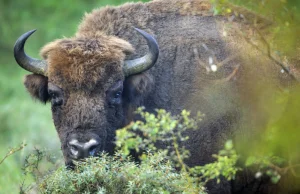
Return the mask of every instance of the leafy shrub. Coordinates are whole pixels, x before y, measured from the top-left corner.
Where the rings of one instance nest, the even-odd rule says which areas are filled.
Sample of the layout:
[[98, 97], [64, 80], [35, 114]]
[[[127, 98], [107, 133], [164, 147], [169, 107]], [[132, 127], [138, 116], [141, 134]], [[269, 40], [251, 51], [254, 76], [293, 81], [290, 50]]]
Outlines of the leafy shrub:
[[[188, 167], [184, 162], [189, 156], [189, 151], [182, 147], [182, 143], [188, 139], [184, 132], [187, 130], [196, 130], [197, 126], [203, 115], [199, 114], [195, 119], [191, 119], [189, 111], [183, 110], [180, 115], [174, 116], [164, 110], [156, 110], [156, 114], [145, 112], [140, 107], [136, 112], [141, 115], [143, 121], [136, 121], [117, 131], [117, 136], [116, 140], [117, 150], [113, 157], [103, 152], [99, 157], [89, 158], [80, 162], [76, 162], [75, 169], [71, 170], [62, 165], [55, 171], [52, 166], [45, 177], [45, 170], [41, 172], [39, 164], [41, 160], [46, 160], [52, 164], [56, 164], [54, 159], [44, 152], [37, 150], [26, 158], [24, 169], [24, 173], [31, 173], [34, 177], [36, 181], [36, 185], [29, 186], [27, 190], [22, 187], [21, 191], [25, 193], [33, 190], [42, 193], [206, 193], [205, 186], [208, 181], [216, 179], [218, 184], [221, 179], [235, 180], [236, 172], [244, 170], [236, 164], [240, 156], [235, 151], [231, 140], [227, 141], [223, 149], [213, 156], [217, 161], [202, 166]], [[280, 165], [284, 163], [284, 159], [270, 154], [262, 157], [251, 155], [246, 159], [244, 167], [256, 167], [256, 171], [255, 178], [259, 178], [263, 175], [267, 175], [273, 183], [277, 183], [280, 179], [282, 173], [288, 171], [291, 167], [280, 168]], [[132, 150], [140, 153], [139, 163], [129, 155]], [[165, 148], [157, 147], [156, 144], [164, 141], [168, 146]]]
[[137, 164], [128, 157], [124, 158], [121, 153], [118, 153], [114, 156], [108, 156], [107, 154], [103, 154], [98, 158], [89, 158], [85, 161], [77, 164], [75, 171], [68, 170], [64, 167], [59, 168], [55, 173], [46, 177], [40, 185], [40, 191], [43, 193], [120, 193], [204, 193], [204, 188], [199, 187], [195, 184], [189, 184], [186, 174], [177, 172], [173, 167], [171, 162], [165, 161], [163, 153], [154, 154], [148, 153], [146, 158], [141, 164]]
[[216, 179], [218, 184], [220, 181], [220, 176], [224, 177], [228, 180], [234, 180], [235, 178], [236, 173], [242, 169], [236, 166], [237, 161], [239, 157], [238, 156], [236, 152], [233, 148], [233, 145], [231, 140], [230, 140], [226, 142], [224, 150], [220, 150], [218, 155], [213, 155], [213, 157], [217, 159], [215, 162], [207, 164], [203, 166], [197, 166], [193, 168], [190, 169], [191, 173], [195, 174], [200, 175], [201, 180], [205, 183], [210, 180]]
[[[184, 135], [184, 132], [188, 130], [197, 130], [198, 122], [202, 120], [203, 115], [199, 112], [195, 119], [190, 118], [190, 112], [183, 110], [180, 115], [174, 116], [164, 110], [160, 109], [156, 110], [157, 114], [156, 115], [143, 111], [143, 108], [138, 108], [136, 112], [146, 121], [137, 121], [132, 123], [124, 128], [117, 131], [117, 146], [119, 146], [123, 153], [128, 154], [130, 149], [134, 149], [138, 152], [141, 150], [150, 150], [159, 151], [160, 154], [164, 154], [164, 157], [172, 161], [176, 166], [181, 168], [181, 172], [187, 174], [187, 179], [190, 179], [196, 175], [199, 186], [203, 186], [210, 180], [216, 179], [219, 183], [221, 175], [228, 180], [234, 179], [236, 172], [240, 170], [236, 165], [238, 158], [238, 156], [233, 148], [232, 140], [227, 142], [224, 149], [219, 151], [219, 154], [213, 155], [217, 160], [213, 163], [207, 164], [203, 166], [196, 166], [190, 169], [183, 161], [190, 156], [190, 152], [180, 145], [190, 137]], [[156, 142], [163, 142], [168, 145], [166, 149], [157, 148], [155, 145]], [[143, 154], [140, 160], [148, 159]], [[194, 179], [188, 183], [193, 183]]]
[[[180, 147], [180, 143], [189, 139], [184, 134], [185, 131], [190, 129], [195, 130], [202, 116], [200, 113], [196, 119], [189, 118], [190, 112], [183, 110], [180, 115], [174, 116], [164, 110], [158, 110], [156, 115], [145, 112], [140, 107], [137, 111], [145, 121], [140, 121], [134, 122], [122, 129], [118, 130], [116, 143], [119, 149], [114, 156], [110, 156], [104, 153], [95, 158], [89, 158], [82, 162], [76, 162], [75, 170], [69, 170], [64, 167], [61, 167], [53, 173], [46, 176], [39, 183], [39, 191], [42, 193], [205, 193], [205, 186], [206, 182], [215, 178], [219, 180], [220, 176], [223, 176], [229, 180], [234, 179], [234, 175], [240, 169], [235, 166], [238, 157], [233, 148], [231, 140], [226, 144], [225, 149], [220, 151], [215, 157], [217, 158], [216, 162], [202, 166], [190, 168], [184, 164], [184, 160], [189, 156], [189, 152], [183, 147]], [[131, 149], [142, 152], [139, 163], [135, 162], [129, 155]], [[165, 149], [157, 148], [155, 144], [160, 141], [168, 142], [170, 146]]]
[[[190, 152], [180, 145], [180, 143], [186, 141], [189, 137], [183, 133], [188, 130], [196, 130], [199, 122], [200, 122], [203, 116], [199, 112], [195, 119], [189, 118], [190, 114], [187, 110], [183, 110], [180, 115], [174, 116], [162, 109], [156, 110], [156, 115], [148, 112], [144, 112], [142, 107], [137, 109], [136, 113], [140, 115], [146, 121], [139, 121], [133, 122], [124, 128], [117, 131], [117, 139], [116, 144], [122, 151], [127, 156], [132, 148], [133, 149], [138, 152], [141, 150], [159, 151], [165, 154], [165, 157], [171, 160], [175, 161], [176, 165], [184, 168], [186, 166], [183, 161], [190, 156]], [[164, 148], [159, 148], [156, 144], [162, 142], [168, 147]], [[142, 154], [141, 159], [144, 158]]]

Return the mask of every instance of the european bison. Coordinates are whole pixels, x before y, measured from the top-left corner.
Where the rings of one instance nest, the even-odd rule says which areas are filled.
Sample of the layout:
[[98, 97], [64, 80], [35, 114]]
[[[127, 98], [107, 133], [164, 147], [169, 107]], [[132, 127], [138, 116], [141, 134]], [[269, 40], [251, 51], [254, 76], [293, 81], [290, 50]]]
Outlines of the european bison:
[[[114, 143], [115, 131], [124, 126], [134, 119], [133, 111], [140, 106], [145, 106], [147, 111], [152, 111], [157, 108], [161, 108], [176, 114], [183, 109], [187, 109], [193, 112], [200, 111], [206, 115], [199, 130], [191, 132], [190, 138], [186, 145], [191, 153], [191, 157], [187, 162], [190, 166], [208, 163], [213, 160], [211, 155], [220, 149], [224, 141], [237, 135], [246, 139], [255, 131], [248, 132], [251, 127], [264, 122], [265, 113], [260, 103], [260, 98], [268, 97], [270, 89], [277, 81], [281, 70], [250, 47], [238, 31], [247, 30], [248, 26], [240, 23], [238, 19], [230, 21], [225, 16], [213, 16], [210, 3], [204, 0], [157, 0], [146, 3], [129, 3], [116, 7], [108, 7], [97, 9], [90, 13], [85, 15], [76, 33], [73, 37], [56, 40], [43, 47], [41, 53], [43, 60], [34, 59], [24, 54], [24, 45], [27, 39], [34, 31], [27, 32], [17, 40], [14, 51], [16, 60], [21, 67], [33, 73], [26, 76], [24, 84], [31, 95], [35, 98], [45, 103], [51, 101], [53, 120], [61, 142], [61, 146], [67, 166], [72, 164], [72, 160], [95, 155], [101, 151], [113, 153], [115, 147]], [[230, 183], [226, 182], [210, 191], [220, 193], [227, 193], [235, 191], [243, 191], [243, 187], [232, 188]]]

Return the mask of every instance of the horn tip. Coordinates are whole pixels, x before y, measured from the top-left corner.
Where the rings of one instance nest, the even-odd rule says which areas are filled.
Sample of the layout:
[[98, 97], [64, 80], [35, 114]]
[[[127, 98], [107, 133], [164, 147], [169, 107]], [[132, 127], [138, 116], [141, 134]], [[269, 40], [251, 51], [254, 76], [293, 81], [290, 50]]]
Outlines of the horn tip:
[[15, 44], [16, 45], [20, 42], [25, 42], [29, 36], [31, 36], [36, 30], [37, 29], [32, 29], [34, 30], [31, 30], [21, 35], [17, 40]]
[[151, 35], [145, 31], [135, 27], [133, 28], [148, 40], [146, 41], [151, 40], [154, 42], [155, 42], [155, 43], [158, 48], [158, 45], [156, 39]]
[[143, 30], [142, 30], [138, 28], [134, 27], [134, 31], [135, 30], [141, 34], [144, 35], [146, 34], [147, 35], [149, 34]]
[[29, 36], [34, 33], [37, 29], [34, 29], [29, 31], [25, 34], [27, 34]]

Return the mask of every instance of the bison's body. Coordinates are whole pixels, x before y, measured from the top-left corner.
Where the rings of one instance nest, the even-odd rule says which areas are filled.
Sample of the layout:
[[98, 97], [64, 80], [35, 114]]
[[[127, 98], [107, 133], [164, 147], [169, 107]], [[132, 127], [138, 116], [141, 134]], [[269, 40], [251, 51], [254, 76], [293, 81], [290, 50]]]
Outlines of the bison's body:
[[[96, 151], [106, 150], [113, 153], [115, 130], [124, 126], [134, 118], [133, 112], [137, 106], [145, 106], [147, 111], [152, 111], [157, 108], [161, 108], [176, 114], [183, 109], [187, 109], [193, 112], [200, 111], [206, 115], [199, 130], [192, 132], [186, 146], [191, 152], [191, 158], [186, 162], [190, 165], [201, 165], [212, 161], [211, 155], [219, 150], [227, 139], [234, 138], [237, 134], [246, 136], [255, 132], [245, 132], [257, 123], [264, 124], [263, 111], [259, 98], [269, 96], [268, 89], [273, 87], [276, 82], [280, 70], [253, 50], [239, 34], [240, 29], [246, 30], [247, 26], [241, 26], [238, 20], [229, 22], [226, 16], [213, 16], [210, 3], [202, 0], [160, 0], [147, 3], [131, 3], [116, 7], [107, 7], [95, 10], [85, 16], [75, 36], [50, 43], [43, 48], [41, 54], [47, 62], [47, 73], [42, 75], [33, 74], [26, 77], [25, 84], [30, 93], [35, 97], [43, 101], [52, 100], [53, 117], [62, 145], [62, 149], [67, 163], [71, 162], [69, 146], [70, 141], [77, 142], [88, 142], [95, 137], [100, 144]], [[143, 55], [148, 51], [148, 46], [142, 37], [135, 32], [134, 27], [139, 28], [153, 35], [159, 44], [160, 55], [155, 65], [149, 70], [127, 77], [122, 72], [122, 64], [125, 59], [133, 59]], [[120, 83], [123, 88], [121, 103], [113, 102], [113, 106], [106, 102], [114, 88], [120, 88]], [[229, 183], [225, 183], [218, 188], [219, 194], [233, 191]], [[212, 71], [216, 64], [217, 72]], [[133, 47], [136, 52], [132, 54]], [[237, 186], [236, 190], [242, 189]], [[220, 65], [223, 60], [224, 64]]]

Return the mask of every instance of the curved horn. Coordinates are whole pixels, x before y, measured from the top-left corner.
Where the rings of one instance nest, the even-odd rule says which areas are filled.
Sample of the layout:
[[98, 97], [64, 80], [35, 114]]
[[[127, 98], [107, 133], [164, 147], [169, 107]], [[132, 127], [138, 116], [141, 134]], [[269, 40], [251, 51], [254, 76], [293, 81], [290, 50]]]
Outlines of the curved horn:
[[140, 73], [147, 70], [153, 66], [157, 60], [159, 53], [159, 48], [156, 40], [149, 34], [144, 31], [137, 28], [133, 28], [142, 35], [147, 41], [147, 43], [149, 47], [149, 52], [144, 56], [143, 57], [132, 60], [126, 60], [124, 63], [123, 69], [125, 76], [127, 76], [135, 74]]
[[24, 69], [31, 72], [42, 75], [46, 76], [47, 72], [46, 70], [47, 68], [47, 62], [44, 60], [40, 60], [27, 56], [25, 52], [24, 51], [24, 47], [25, 43], [29, 36], [35, 32], [37, 30], [32, 30], [30, 31], [25, 33], [19, 37], [15, 44], [14, 49], [14, 56], [17, 63]]

